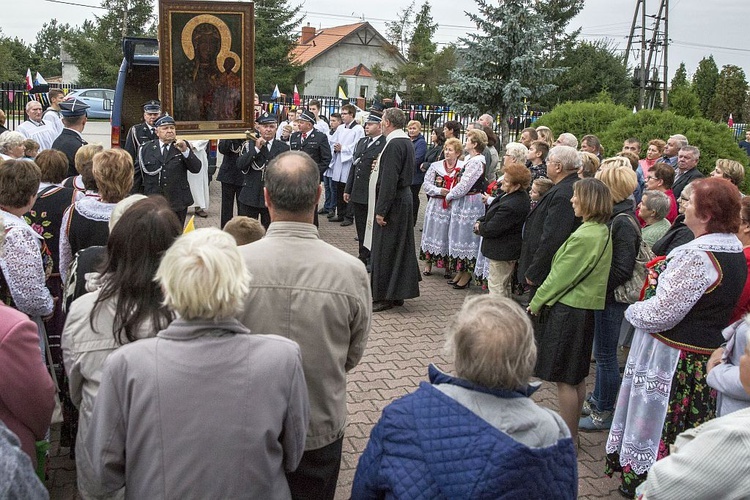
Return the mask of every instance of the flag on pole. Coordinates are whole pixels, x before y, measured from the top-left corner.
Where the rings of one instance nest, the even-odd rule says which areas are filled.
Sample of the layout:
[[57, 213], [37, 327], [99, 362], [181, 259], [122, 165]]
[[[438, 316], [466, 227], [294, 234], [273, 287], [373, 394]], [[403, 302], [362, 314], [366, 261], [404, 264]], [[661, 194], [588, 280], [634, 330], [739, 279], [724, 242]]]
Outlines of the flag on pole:
[[276, 84], [273, 92], [271, 96], [271, 99], [278, 99], [280, 96], [280, 92], [278, 86]]
[[48, 83], [41, 75], [37, 70], [36, 75], [34, 81], [34, 86], [45, 85], [49, 84]]
[[403, 102], [398, 93], [396, 92], [395, 96], [394, 101], [397, 107], [400, 107], [402, 102]]
[[341, 86], [338, 86], [338, 98], [341, 99], [348, 99], [344, 91]]
[[733, 128], [734, 123], [733, 118], [733, 117], [732, 113], [730, 113], [727, 124], [729, 128]]
[[636, 105], [635, 107], [634, 105], [632, 112], [633, 114], [637, 113]]
[[295, 106], [299, 106], [301, 101], [300, 100], [300, 96], [296, 84], [294, 87], [293, 98], [293, 102]]
[[34, 85], [33, 84], [30, 68], [27, 68], [27, 71], [25, 80], [26, 86], [26, 90], [28, 91], [32, 89]]

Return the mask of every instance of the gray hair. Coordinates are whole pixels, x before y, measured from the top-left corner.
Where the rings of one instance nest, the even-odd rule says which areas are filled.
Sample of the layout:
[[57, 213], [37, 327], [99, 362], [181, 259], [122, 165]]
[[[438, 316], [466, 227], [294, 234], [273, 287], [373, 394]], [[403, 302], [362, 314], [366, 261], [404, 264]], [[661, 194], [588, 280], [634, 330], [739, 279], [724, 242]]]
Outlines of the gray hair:
[[384, 111], [382, 118], [383, 121], [388, 120], [395, 129], [403, 129], [406, 124], [406, 115], [401, 109], [397, 108], [389, 108]]
[[657, 220], [662, 220], [667, 216], [671, 207], [671, 202], [668, 196], [664, 192], [653, 190], [646, 190], [643, 194], [643, 203], [647, 209], [654, 211], [654, 215]]
[[688, 145], [689, 143], [687, 137], [681, 134], [676, 134], [669, 137], [670, 140], [673, 139], [679, 143], [680, 148], [682, 148]]
[[490, 125], [494, 123], [494, 118], [492, 115], [485, 113], [486, 114], [482, 114], [479, 118], [481, 120], [483, 119], [489, 123]]
[[692, 153], [695, 157], [697, 159], [701, 158], [700, 157], [700, 151], [699, 147], [686, 145], [687, 146], [681, 146], [680, 151], [688, 152]]
[[316, 204], [320, 175], [316, 162], [306, 153], [298, 151], [288, 151], [274, 158], [266, 168], [265, 177], [265, 185], [268, 195], [276, 210], [291, 213], [302, 213], [311, 209]]
[[37, 104], [43, 109], [43, 107], [41, 103], [40, 102], [33, 100], [31, 100], [27, 102], [25, 106], [25, 110], [28, 114], [29, 109], [34, 105]]
[[14, 131], [6, 131], [0, 135], [0, 152], [4, 152], [23, 144], [26, 139], [20, 132]]
[[230, 317], [237, 313], [248, 293], [251, 276], [232, 236], [216, 228], [202, 228], [180, 236], [164, 254], [155, 277], [156, 281], [161, 285], [164, 295], [164, 304], [187, 320], [221, 319]]
[[453, 321], [447, 332], [446, 351], [453, 355], [457, 376], [488, 388], [518, 389], [527, 385], [534, 369], [537, 353], [531, 321], [523, 309], [511, 299], [487, 295], [479, 295], [467, 299]]
[[576, 149], [574, 147], [563, 145], [559, 145], [553, 147], [549, 152], [547, 157], [549, 162], [549, 158], [554, 157], [555, 160], [560, 162], [563, 168], [563, 171], [577, 171], [581, 165], [581, 160]]
[[528, 153], [528, 148], [523, 144], [515, 142], [511, 142], [506, 145], [505, 150], [505, 154], [510, 156], [513, 158], [514, 162], [524, 164], [526, 163], [526, 156]]
[[557, 142], [561, 145], [568, 146], [577, 149], [578, 147], [578, 141], [575, 135], [571, 133], [563, 133], [558, 136]]

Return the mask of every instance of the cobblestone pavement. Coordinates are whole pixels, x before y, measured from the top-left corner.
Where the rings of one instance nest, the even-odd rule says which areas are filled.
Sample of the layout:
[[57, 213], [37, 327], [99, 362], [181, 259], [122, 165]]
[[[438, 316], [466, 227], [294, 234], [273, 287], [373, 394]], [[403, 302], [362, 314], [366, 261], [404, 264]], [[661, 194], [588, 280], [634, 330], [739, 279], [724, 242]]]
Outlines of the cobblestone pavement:
[[[445, 327], [468, 294], [484, 293], [473, 286], [467, 290], [455, 290], [447, 286], [438, 269], [432, 276], [424, 277], [420, 285], [421, 297], [406, 301], [405, 306], [374, 314], [368, 345], [361, 363], [350, 372], [348, 379], [348, 406], [349, 418], [343, 448], [343, 455], [336, 499], [349, 499], [351, 486], [359, 457], [367, 442], [371, 429], [379, 418], [383, 408], [393, 400], [414, 390], [420, 382], [425, 381], [428, 363], [433, 363], [446, 370], [452, 369], [442, 352]], [[580, 433], [579, 464], [579, 499], [620, 498], [616, 491], [618, 482], [603, 475], [606, 433]], [[51, 449], [50, 469], [47, 483], [52, 499], [76, 499], [75, 476], [75, 464], [67, 458], [69, 449], [60, 447], [56, 440]], [[342, 227], [321, 217], [320, 234], [324, 240], [356, 256], [355, 226]], [[205, 219], [196, 218], [196, 227], [219, 226], [220, 184], [211, 182], [211, 205], [207, 210], [209, 217]], [[545, 383], [534, 395], [534, 399], [545, 407], [557, 409], [554, 385]], [[421, 215], [414, 234], [418, 246], [420, 237]], [[588, 383], [593, 384], [593, 370]]]

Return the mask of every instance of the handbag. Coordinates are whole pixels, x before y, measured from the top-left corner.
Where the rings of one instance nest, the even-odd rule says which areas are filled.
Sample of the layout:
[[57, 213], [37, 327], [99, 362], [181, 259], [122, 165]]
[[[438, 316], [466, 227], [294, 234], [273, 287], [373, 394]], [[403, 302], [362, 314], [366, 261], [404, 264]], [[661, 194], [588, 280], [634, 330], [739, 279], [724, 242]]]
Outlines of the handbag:
[[614, 295], [615, 301], [619, 303], [632, 304], [636, 302], [640, 299], [640, 295], [647, 277], [647, 271], [646, 264], [654, 258], [654, 254], [647, 244], [640, 235], [640, 228], [637, 227], [635, 221], [628, 214], [618, 214], [615, 218], [621, 215], [625, 215], [638, 230], [639, 238], [639, 246], [632, 275], [626, 282], [614, 289]]

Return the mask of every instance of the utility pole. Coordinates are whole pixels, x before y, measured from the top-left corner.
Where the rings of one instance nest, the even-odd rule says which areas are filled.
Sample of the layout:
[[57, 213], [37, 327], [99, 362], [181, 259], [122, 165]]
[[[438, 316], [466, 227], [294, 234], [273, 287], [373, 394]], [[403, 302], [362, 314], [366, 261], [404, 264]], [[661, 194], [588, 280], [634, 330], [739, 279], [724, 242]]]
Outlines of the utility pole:
[[[653, 109], [656, 105], [659, 97], [663, 108], [667, 109], [668, 103], [667, 99], [668, 65], [667, 61], [668, 47], [668, 0], [660, 0], [657, 14], [647, 15], [646, 0], [636, 0], [636, 5], [628, 41], [625, 58], [626, 67], [631, 56], [640, 63], [634, 68], [634, 77], [639, 88], [639, 94], [638, 109]], [[651, 25], [647, 27], [647, 18], [651, 19]]]

